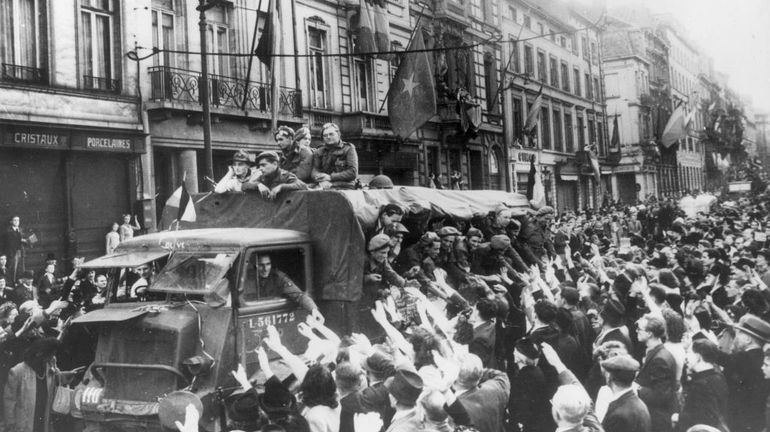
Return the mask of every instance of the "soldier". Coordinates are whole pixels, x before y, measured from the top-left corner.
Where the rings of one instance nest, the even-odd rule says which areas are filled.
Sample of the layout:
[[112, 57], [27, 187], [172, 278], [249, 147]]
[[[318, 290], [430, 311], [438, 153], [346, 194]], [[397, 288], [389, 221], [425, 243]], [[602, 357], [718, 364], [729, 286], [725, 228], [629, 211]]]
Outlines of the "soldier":
[[260, 173], [252, 168], [255, 164], [250, 154], [242, 150], [238, 150], [234, 155], [231, 161], [233, 163], [228, 168], [228, 172], [217, 184], [214, 191], [216, 193], [223, 193], [232, 191], [239, 192], [245, 190], [256, 188], [256, 182]]
[[309, 182], [312, 180], [311, 175], [313, 159], [313, 152], [304, 142], [309, 142], [310, 134], [309, 129], [305, 127], [299, 129], [295, 132], [290, 128], [286, 126], [280, 126], [273, 136], [282, 153], [282, 157], [280, 163], [280, 168], [289, 172], [297, 176], [297, 178], [303, 182]]
[[322, 128], [324, 145], [315, 150], [313, 161], [312, 178], [323, 189], [353, 189], [358, 175], [358, 159], [356, 150], [353, 144], [341, 141], [339, 126], [333, 123], [325, 123]]
[[258, 180], [257, 187], [263, 197], [274, 200], [281, 191], [298, 190], [307, 190], [307, 185], [296, 177], [296, 175], [279, 167], [279, 158], [277, 153], [273, 151], [266, 151], [259, 154], [256, 159], [261, 173]]

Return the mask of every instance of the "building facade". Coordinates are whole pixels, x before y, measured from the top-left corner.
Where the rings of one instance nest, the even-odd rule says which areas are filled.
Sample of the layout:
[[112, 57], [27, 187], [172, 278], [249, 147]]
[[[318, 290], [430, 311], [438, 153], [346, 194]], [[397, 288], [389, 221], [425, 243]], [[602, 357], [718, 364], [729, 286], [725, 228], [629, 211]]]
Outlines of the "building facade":
[[[607, 158], [609, 152], [605, 116], [598, 35], [590, 20], [579, 12], [557, 1], [540, 2], [506, 1], [501, 11], [503, 37], [509, 41], [504, 97], [510, 107], [508, 142], [518, 144], [511, 153], [512, 189], [524, 192], [529, 181], [530, 160], [534, 159], [542, 174], [547, 203], [562, 211], [596, 207], [601, 204], [605, 194], [611, 191]], [[523, 132], [528, 116], [542, 88], [543, 100], [534, 133], [528, 135]], [[601, 161], [601, 187], [597, 187], [587, 156], [589, 149], [594, 149]]]
[[143, 177], [149, 174], [142, 162], [147, 143], [147, 136], [141, 122], [140, 75], [134, 64], [123, 55], [134, 46], [133, 30], [143, 25], [142, 17], [129, 2], [77, 0], [8, 0], [0, 4], [0, 170], [4, 192], [0, 210], [0, 219], [4, 223], [13, 216], [19, 216], [26, 236], [34, 232], [39, 241], [26, 255], [27, 268], [38, 270], [49, 253], [61, 260], [79, 254], [93, 256], [104, 253], [105, 237], [113, 221], [118, 221], [123, 213], [138, 214], [142, 224], [144, 209], [151, 201], [152, 191], [143, 189]]

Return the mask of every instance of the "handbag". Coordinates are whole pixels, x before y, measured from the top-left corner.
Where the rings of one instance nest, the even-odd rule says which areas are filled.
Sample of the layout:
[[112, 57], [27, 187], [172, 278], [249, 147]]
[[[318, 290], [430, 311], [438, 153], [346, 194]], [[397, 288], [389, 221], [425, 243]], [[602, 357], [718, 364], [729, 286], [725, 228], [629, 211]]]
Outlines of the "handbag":
[[27, 242], [30, 247], [31, 247], [38, 243], [39, 240], [36, 234], [33, 231], [27, 238]]
[[60, 385], [56, 387], [52, 406], [52, 410], [56, 413], [65, 415], [69, 415], [71, 411], [71, 404], [74, 392], [74, 390], [68, 387]]

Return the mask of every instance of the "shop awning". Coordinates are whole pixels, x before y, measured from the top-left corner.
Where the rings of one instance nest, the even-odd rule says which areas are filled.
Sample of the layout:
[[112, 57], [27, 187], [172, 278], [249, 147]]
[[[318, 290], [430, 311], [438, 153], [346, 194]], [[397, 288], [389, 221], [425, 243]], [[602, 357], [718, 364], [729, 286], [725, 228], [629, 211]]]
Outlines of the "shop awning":
[[123, 252], [118, 252], [89, 261], [81, 265], [82, 268], [117, 268], [134, 267], [168, 256], [170, 251], [163, 250], [161, 251], [153, 251], [139, 252], [135, 251]]

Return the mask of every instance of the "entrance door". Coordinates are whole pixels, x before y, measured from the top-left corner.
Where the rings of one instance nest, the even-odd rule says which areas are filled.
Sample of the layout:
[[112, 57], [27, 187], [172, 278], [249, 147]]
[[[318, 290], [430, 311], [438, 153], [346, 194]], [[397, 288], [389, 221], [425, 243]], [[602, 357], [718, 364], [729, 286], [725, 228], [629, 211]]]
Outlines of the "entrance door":
[[71, 181], [72, 222], [77, 242], [77, 254], [87, 257], [95, 257], [105, 253], [105, 236], [113, 222], [122, 223], [121, 218], [122, 214], [131, 212], [131, 191], [129, 185], [129, 175], [128, 160], [126, 156], [111, 154], [99, 154], [79, 153], [72, 156], [70, 177]]
[[16, 215], [20, 216], [22, 228], [34, 230], [39, 241], [34, 247], [26, 249], [26, 268], [34, 270], [38, 274], [41, 269], [48, 253], [53, 253], [60, 259], [66, 251], [65, 231], [66, 227], [66, 198], [64, 184], [64, 153], [60, 151], [4, 149], [0, 151], [0, 184], [2, 188], [0, 195], [0, 230], [4, 232], [7, 228], [9, 219]]

